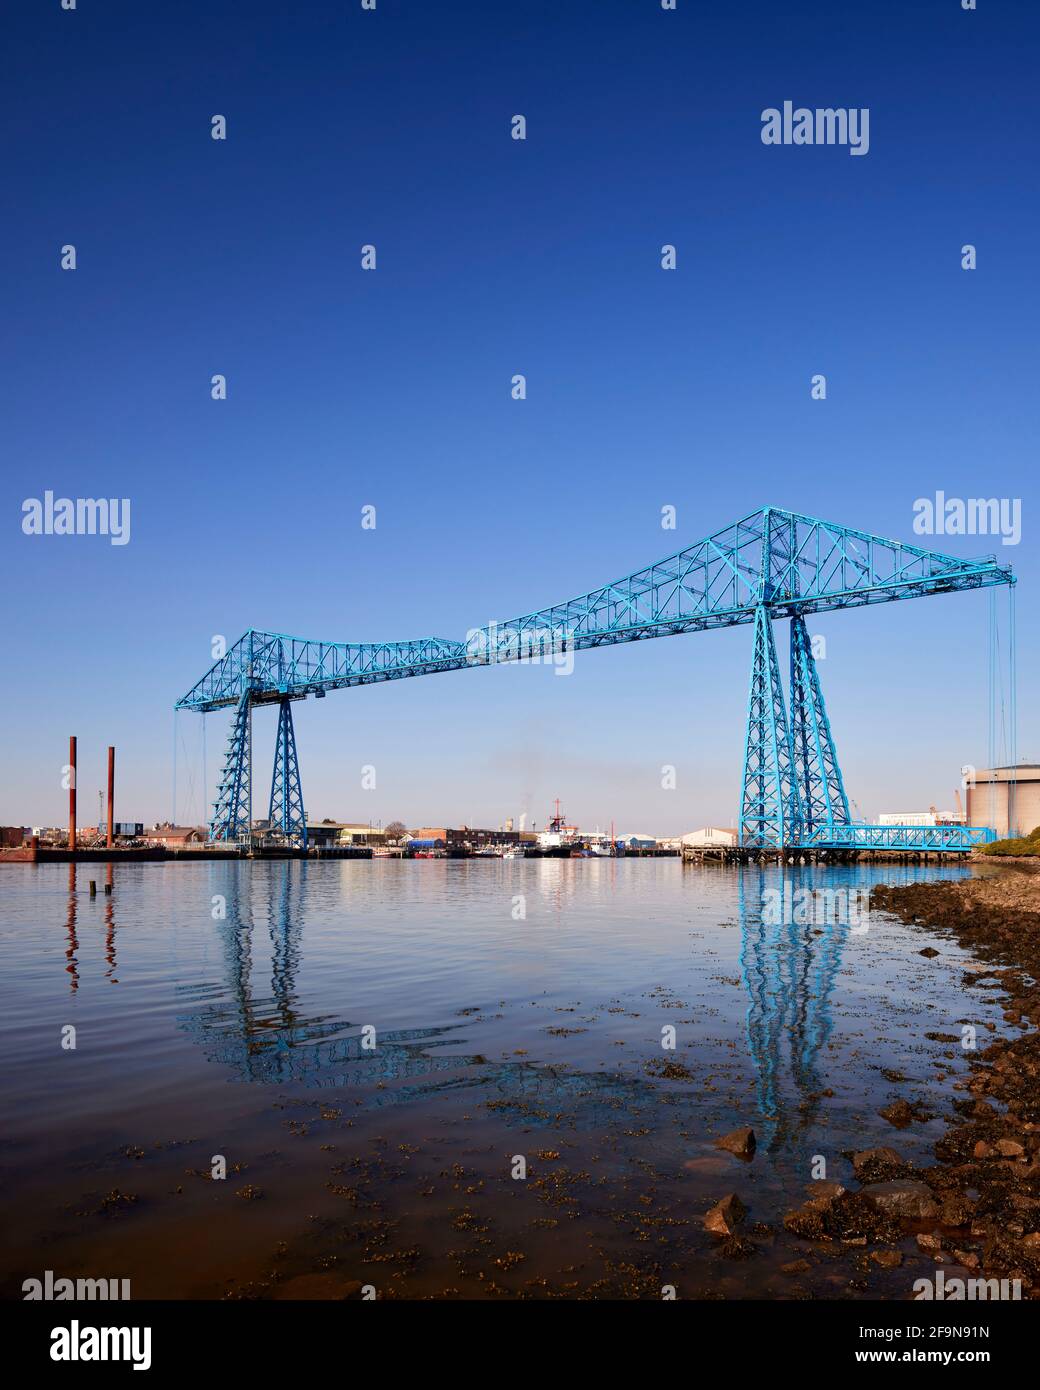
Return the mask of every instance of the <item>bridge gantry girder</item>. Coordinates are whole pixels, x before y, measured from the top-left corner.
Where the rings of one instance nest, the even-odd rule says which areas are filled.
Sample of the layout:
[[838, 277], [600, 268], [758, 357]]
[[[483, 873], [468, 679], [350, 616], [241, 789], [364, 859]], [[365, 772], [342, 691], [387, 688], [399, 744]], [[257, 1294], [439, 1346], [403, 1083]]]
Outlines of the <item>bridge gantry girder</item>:
[[[248, 788], [249, 739], [236, 732], [252, 706], [325, 695], [331, 690], [608, 645], [753, 623], [755, 634], [741, 810], [742, 836], [749, 847], [778, 848], [801, 841], [824, 844], [828, 827], [851, 825], [847, 800], [804, 619], [810, 614], [1015, 583], [1011, 570], [990, 556], [962, 559], [780, 509], [762, 508], [664, 559], [569, 601], [470, 630], [464, 641], [429, 637], [399, 642], [336, 643], [249, 629], [174, 706], [204, 712], [235, 705], [238, 711], [214, 814], [214, 834], [238, 839], [241, 817], [235, 789]], [[779, 617], [792, 619], [791, 711], [789, 723], [770, 624]], [[847, 847], [849, 832], [838, 837]]]

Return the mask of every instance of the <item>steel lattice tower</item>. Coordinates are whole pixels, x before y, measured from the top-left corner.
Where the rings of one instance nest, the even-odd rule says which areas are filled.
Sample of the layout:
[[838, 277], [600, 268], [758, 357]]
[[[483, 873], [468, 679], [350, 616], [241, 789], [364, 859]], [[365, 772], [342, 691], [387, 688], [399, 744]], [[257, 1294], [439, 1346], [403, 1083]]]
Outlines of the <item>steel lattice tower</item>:
[[810, 637], [803, 616], [797, 615], [791, 619], [791, 659], [790, 668], [792, 728], [796, 777], [801, 803], [803, 831], [810, 835], [821, 826], [848, 825], [851, 820], [849, 805], [821, 689]]
[[285, 839], [287, 843], [294, 844], [303, 849], [307, 849], [307, 832], [300, 775], [295, 742], [290, 699], [280, 701], [269, 815], [271, 830]]
[[212, 839], [225, 841], [248, 839], [251, 831], [251, 704], [250, 691], [246, 688], [239, 699], [230, 733], [210, 830]]
[[741, 813], [741, 844], [751, 848], [773, 848], [794, 842], [802, 819], [801, 804], [796, 776], [794, 747], [787, 716], [769, 609], [762, 603], [755, 610], [753, 659], [749, 693]]

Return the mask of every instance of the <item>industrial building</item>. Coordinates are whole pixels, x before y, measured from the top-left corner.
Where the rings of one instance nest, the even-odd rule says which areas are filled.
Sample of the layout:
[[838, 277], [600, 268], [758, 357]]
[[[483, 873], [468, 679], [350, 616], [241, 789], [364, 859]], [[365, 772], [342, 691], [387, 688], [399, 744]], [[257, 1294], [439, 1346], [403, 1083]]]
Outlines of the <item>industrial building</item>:
[[387, 843], [387, 835], [385, 830], [366, 823], [339, 823], [328, 820], [317, 823], [308, 822], [307, 829], [308, 844], [316, 847], [339, 846], [359, 846], [382, 847]]
[[724, 847], [733, 847], [737, 844], [738, 833], [735, 828], [706, 827], [686, 833], [681, 838], [681, 845], [693, 848]]
[[508, 829], [481, 829], [465, 826], [457, 827], [420, 827], [411, 832], [410, 847], [442, 848], [454, 851], [467, 851], [493, 847], [506, 847], [536, 844], [538, 836], [533, 832]]
[[618, 836], [618, 843], [623, 844], [626, 848], [634, 851], [641, 850], [652, 850], [657, 848], [658, 842], [656, 837], [644, 832], [636, 832], [634, 833], [624, 833]]
[[969, 826], [994, 826], [999, 838], [1026, 836], [1040, 824], [1040, 764], [1019, 764], [1014, 766], [975, 771], [967, 790], [967, 816]]
[[139, 829], [137, 834], [149, 844], [159, 845], [168, 848], [181, 848], [193, 844], [205, 844], [208, 839], [208, 831], [206, 827], [175, 826], [169, 823], [156, 825], [145, 832]]

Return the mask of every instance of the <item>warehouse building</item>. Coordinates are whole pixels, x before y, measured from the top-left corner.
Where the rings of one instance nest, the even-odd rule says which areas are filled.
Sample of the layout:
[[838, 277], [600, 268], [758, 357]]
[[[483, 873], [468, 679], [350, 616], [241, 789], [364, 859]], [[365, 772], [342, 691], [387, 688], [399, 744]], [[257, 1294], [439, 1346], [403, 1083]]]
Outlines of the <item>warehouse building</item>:
[[[148, 844], [159, 845], [170, 849], [179, 848], [194, 844], [205, 844], [208, 840], [209, 836], [207, 827], [191, 826], [176, 826], [169, 823], [158, 824], [146, 831], [142, 825], [138, 825], [134, 833], [136, 837], [144, 838]], [[116, 833], [121, 834], [123, 830], [117, 825]]]
[[492, 847], [507, 847], [534, 844], [538, 838], [533, 832], [508, 829], [482, 829], [465, 826], [459, 827], [419, 827], [412, 831], [412, 845], [422, 842], [426, 846], [432, 848], [443, 848], [455, 851], [469, 851]]
[[693, 848], [704, 848], [735, 847], [738, 841], [738, 831], [734, 828], [705, 827], [686, 833], [681, 838], [681, 846]]
[[1040, 824], [1040, 764], [1020, 764], [1015, 766], [975, 771], [967, 790], [967, 816], [969, 824], [975, 826], [994, 826], [1000, 839], [1027, 835]]
[[307, 831], [309, 844], [316, 847], [337, 846], [358, 846], [381, 847], [387, 843], [387, 835], [385, 830], [365, 823], [341, 823], [326, 819], [317, 823], [308, 822]]

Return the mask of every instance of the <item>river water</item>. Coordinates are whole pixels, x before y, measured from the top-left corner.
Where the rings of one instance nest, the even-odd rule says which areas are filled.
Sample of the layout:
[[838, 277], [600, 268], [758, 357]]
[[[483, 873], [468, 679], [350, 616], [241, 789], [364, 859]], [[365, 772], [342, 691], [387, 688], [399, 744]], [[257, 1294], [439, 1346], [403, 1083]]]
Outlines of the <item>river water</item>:
[[[903, 1269], [882, 1270], [838, 1249], [795, 1274], [781, 1267], [805, 1253], [781, 1222], [815, 1175], [848, 1180], [847, 1150], [888, 1143], [909, 1159], [926, 1162], [966, 1067], [960, 1025], [1005, 1027], [995, 998], [960, 988], [967, 956], [950, 942], [857, 907], [870, 884], [970, 873], [882, 864], [829, 869], [684, 866], [677, 859], [117, 863], [104, 895], [105, 865], [0, 867], [4, 1136], [0, 1150], [5, 1232], [0, 1293], [16, 1298], [26, 1277], [129, 1277], [132, 1298], [341, 1296], [372, 1287], [377, 1297], [659, 1297], [667, 1284], [681, 1297], [908, 1297], [916, 1265], [911, 1241]], [[731, 1190], [748, 1206], [755, 1248], [751, 1258], [728, 1258], [701, 1224], [704, 1211]], [[877, 1111], [894, 1098], [923, 1101], [936, 1117], [897, 1133]], [[713, 1148], [713, 1139], [744, 1124], [755, 1128], [758, 1151], [746, 1162]]]

